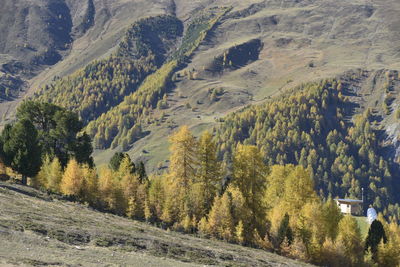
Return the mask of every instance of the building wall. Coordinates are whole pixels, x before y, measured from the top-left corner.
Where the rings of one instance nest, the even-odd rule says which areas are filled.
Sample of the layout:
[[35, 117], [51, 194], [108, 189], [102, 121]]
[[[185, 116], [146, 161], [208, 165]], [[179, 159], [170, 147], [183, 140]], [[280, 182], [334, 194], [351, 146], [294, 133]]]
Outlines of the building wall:
[[338, 203], [338, 205], [342, 213], [346, 214], [361, 215], [362, 215], [362, 208], [360, 204], [352, 204], [354, 205], [343, 203]]
[[342, 203], [338, 204], [340, 205], [340, 209], [342, 213], [349, 214], [351, 214], [351, 205], [346, 204]]

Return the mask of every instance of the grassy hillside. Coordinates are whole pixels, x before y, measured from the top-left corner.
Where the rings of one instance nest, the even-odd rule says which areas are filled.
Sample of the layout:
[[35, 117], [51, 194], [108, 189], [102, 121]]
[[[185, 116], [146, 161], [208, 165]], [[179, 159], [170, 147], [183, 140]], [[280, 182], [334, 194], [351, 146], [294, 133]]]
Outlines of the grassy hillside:
[[262, 250], [252, 249], [217, 241], [201, 239], [191, 236], [162, 230], [146, 224], [107, 214], [94, 211], [82, 205], [65, 201], [54, 195], [48, 195], [27, 187], [0, 182], [0, 211], [2, 215], [0, 219], [0, 264], [11, 266], [40, 266], [44, 265], [55, 266], [72, 265], [99, 266], [121, 265], [138, 266], [202, 266], [206, 265], [231, 266], [308, 266], [309, 265], [278, 256]]
[[[155, 125], [148, 126], [144, 129], [152, 133], [135, 143], [131, 152], [131, 156], [142, 160], [149, 160], [149, 168], [153, 168], [162, 161], [164, 166], [168, 162], [163, 162], [167, 157], [166, 145], [163, 138], [171, 133], [177, 125], [188, 124], [196, 134], [206, 129], [219, 128], [221, 123], [217, 122], [228, 113], [239, 109], [237, 108], [229, 108], [229, 104], [240, 105], [234, 102], [235, 98], [244, 105], [250, 103], [259, 104], [266, 101], [275, 101], [280, 98], [267, 98], [262, 101], [257, 101], [249, 92], [243, 91], [239, 95], [232, 96], [228, 89], [215, 86], [210, 86], [205, 90], [193, 96], [178, 88], [168, 95], [168, 108], [162, 111], [169, 115], [165, 121], [161, 121]], [[378, 155], [384, 155], [389, 162], [397, 159], [398, 155], [396, 139], [399, 131], [397, 111], [400, 101], [398, 94], [400, 89], [397, 71], [368, 71], [359, 70], [348, 72], [337, 77], [337, 79], [347, 91], [345, 95], [347, 100], [343, 107], [346, 111], [345, 122], [351, 122], [354, 116], [371, 109], [373, 116], [373, 124], [376, 131], [376, 137], [379, 143]], [[107, 154], [99, 151], [95, 153], [102, 153], [96, 158], [101, 164], [101, 157]], [[326, 114], [326, 120], [331, 120], [332, 114]], [[219, 93], [213, 97], [214, 91]]]

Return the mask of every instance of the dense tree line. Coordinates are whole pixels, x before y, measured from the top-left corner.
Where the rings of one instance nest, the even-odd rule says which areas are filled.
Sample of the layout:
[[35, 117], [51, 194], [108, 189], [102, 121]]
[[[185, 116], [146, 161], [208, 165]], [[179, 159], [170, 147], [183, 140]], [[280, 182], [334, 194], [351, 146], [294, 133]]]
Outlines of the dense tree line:
[[76, 114], [65, 109], [52, 104], [29, 101], [25, 101], [18, 107], [16, 117], [18, 118], [14, 124], [9, 124], [5, 126], [0, 138], [1, 151], [0, 149], [1, 158], [4, 163], [20, 173], [24, 177], [23, 182], [26, 183], [26, 177], [36, 175], [41, 166], [42, 160], [45, 156], [54, 157], [58, 159], [61, 166], [65, 166], [71, 158], [75, 158], [78, 162], [87, 164], [91, 167], [93, 166], [91, 138], [85, 133], [81, 132], [83, 125]]
[[[170, 167], [166, 173], [149, 177], [133, 164], [129, 157], [123, 153], [117, 153], [112, 159], [109, 166], [96, 171], [85, 164], [80, 164], [72, 158], [64, 170], [56, 158], [45, 163], [35, 180], [37, 185], [84, 201], [101, 210], [106, 210], [135, 219], [141, 220], [174, 230], [251, 246], [272, 250], [286, 256], [300, 259], [324, 266], [397, 266], [400, 262], [398, 252], [400, 248], [400, 227], [393, 221], [388, 224], [382, 215], [371, 226], [368, 236], [363, 241], [357, 221], [352, 216], [343, 216], [334, 201], [330, 198], [324, 201], [319, 198], [314, 190], [314, 184], [311, 172], [302, 166], [288, 165], [275, 165], [269, 166], [264, 163], [264, 155], [256, 146], [239, 144], [234, 148], [231, 168], [217, 159], [216, 144], [210, 133], [205, 132], [197, 140], [185, 126], [170, 137], [171, 146]], [[231, 179], [225, 179], [225, 172], [231, 172]]]
[[[57, 157], [46, 157], [42, 166], [33, 183], [37, 187], [41, 187], [56, 193], [61, 193], [68, 196], [72, 196], [93, 206], [103, 211], [111, 211], [119, 215], [126, 215], [132, 218], [143, 218], [143, 208], [144, 203], [141, 202], [145, 199], [148, 178], [142, 162], [136, 167], [127, 154], [117, 153], [112, 162], [117, 165], [110, 164], [110, 167], [105, 167], [99, 170], [99, 174], [95, 169], [84, 163], [80, 163], [72, 157], [65, 168], [62, 167]], [[117, 170], [112, 168], [117, 166]]]
[[228, 116], [217, 129], [218, 156], [230, 165], [233, 151], [238, 143], [258, 146], [264, 155], [264, 161], [269, 165], [277, 164], [281, 165], [290, 164], [300, 165], [312, 171], [312, 176], [319, 194], [326, 197], [330, 195], [344, 197], [360, 198], [364, 187], [366, 200], [387, 215], [395, 215], [399, 220], [400, 210], [398, 204], [394, 205], [399, 199], [394, 192], [400, 187], [400, 180], [393, 168], [392, 160], [383, 157], [380, 151], [382, 148], [378, 142], [376, 132], [372, 126], [374, 117], [369, 109], [363, 114], [352, 117], [352, 104], [346, 101], [346, 86], [339, 80], [331, 80], [318, 83], [308, 84], [281, 97], [256, 106], [251, 106]]
[[98, 119], [93, 121], [88, 124], [87, 129], [88, 133], [93, 137], [95, 146], [97, 148], [105, 149], [110, 147], [115, 148], [120, 145], [126, 151], [127, 147], [143, 135], [142, 128], [142, 121], [145, 117], [150, 115], [150, 111], [157, 106], [158, 100], [162, 99], [166, 92], [173, 72], [177, 65], [177, 61], [172, 61], [164, 65], [153, 74], [148, 76], [138, 90], [132, 94], [125, 97], [121, 103], [107, 112], [102, 114]]

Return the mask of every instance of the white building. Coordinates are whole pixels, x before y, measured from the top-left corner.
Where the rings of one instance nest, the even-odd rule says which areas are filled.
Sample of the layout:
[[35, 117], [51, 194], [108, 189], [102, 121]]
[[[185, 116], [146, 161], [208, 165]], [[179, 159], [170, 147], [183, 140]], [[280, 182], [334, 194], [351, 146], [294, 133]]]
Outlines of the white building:
[[362, 203], [363, 205], [363, 200], [347, 199], [335, 199], [336, 202], [340, 209], [342, 213], [346, 214], [357, 215], [363, 215], [363, 210]]

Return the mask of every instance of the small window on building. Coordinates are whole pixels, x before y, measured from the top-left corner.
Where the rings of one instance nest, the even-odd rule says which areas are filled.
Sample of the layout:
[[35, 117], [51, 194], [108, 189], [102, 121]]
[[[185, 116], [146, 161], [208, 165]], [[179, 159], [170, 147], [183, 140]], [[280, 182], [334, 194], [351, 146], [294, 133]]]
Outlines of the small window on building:
[[349, 206], [351, 205], [347, 204], [347, 208], [351, 207]]

